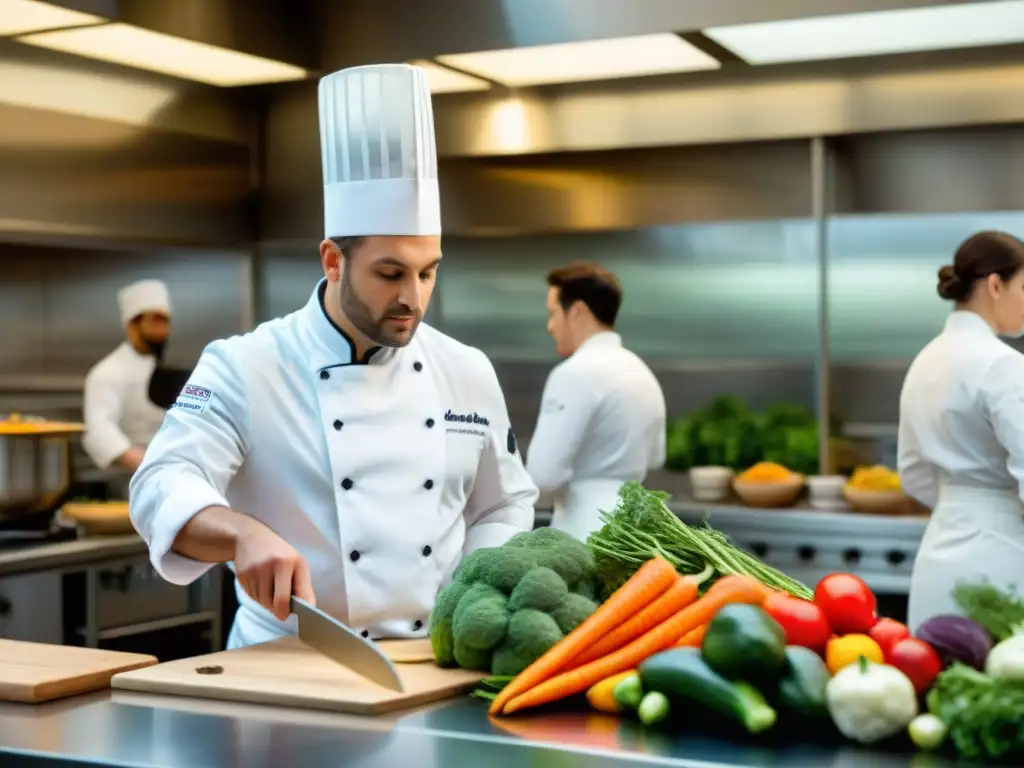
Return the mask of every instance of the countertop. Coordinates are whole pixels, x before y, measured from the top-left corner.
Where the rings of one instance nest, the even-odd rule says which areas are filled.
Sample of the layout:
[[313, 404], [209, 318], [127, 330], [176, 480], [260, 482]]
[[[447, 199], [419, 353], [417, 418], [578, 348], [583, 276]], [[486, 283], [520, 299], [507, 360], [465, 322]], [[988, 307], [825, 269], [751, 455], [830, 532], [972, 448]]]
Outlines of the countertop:
[[136, 534], [108, 536], [91, 536], [75, 540], [42, 544], [35, 544], [0, 551], [0, 577], [35, 571], [61, 569], [88, 565], [126, 557], [133, 557], [146, 554], [147, 550], [145, 542]]
[[937, 756], [915, 754], [909, 745], [874, 751], [839, 742], [802, 743], [776, 736], [777, 745], [746, 743], [741, 739], [705, 734], [679, 735], [669, 730], [647, 732], [628, 720], [577, 711], [548, 713], [489, 721], [485, 703], [465, 696], [431, 707], [375, 717], [359, 717], [301, 710], [115, 691], [107, 691], [43, 705], [0, 704], [0, 763], [6, 768], [25, 766], [107, 766], [121, 768], [316, 768], [323, 765], [333, 768], [472, 768], [486, 764], [496, 768], [618, 768], [628, 766], [676, 766], [683, 768], [949, 768], [957, 763]]

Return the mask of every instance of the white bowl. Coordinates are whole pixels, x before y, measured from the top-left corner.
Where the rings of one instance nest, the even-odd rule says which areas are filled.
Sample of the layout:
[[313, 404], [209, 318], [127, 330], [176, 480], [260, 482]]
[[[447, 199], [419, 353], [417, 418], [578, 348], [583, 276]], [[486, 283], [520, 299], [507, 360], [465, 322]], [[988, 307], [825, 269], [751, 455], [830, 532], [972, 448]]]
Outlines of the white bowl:
[[823, 509], [845, 509], [848, 505], [844, 497], [844, 490], [848, 479], [842, 475], [819, 475], [807, 477], [807, 482], [809, 493], [809, 502], [813, 507]]
[[689, 474], [694, 498], [698, 500], [711, 501], [720, 501], [728, 497], [731, 484], [735, 474], [733, 470], [727, 467], [712, 466], [690, 468]]

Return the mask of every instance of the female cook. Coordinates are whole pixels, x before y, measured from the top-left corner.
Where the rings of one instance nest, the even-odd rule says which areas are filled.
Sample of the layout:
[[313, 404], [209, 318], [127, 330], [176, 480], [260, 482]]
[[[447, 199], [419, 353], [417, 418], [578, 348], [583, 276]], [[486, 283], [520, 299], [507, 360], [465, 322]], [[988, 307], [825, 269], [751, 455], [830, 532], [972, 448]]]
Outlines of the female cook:
[[919, 353], [909, 368], [901, 393], [898, 444], [898, 471], [904, 490], [933, 511], [914, 565], [909, 600], [908, 623], [912, 630], [932, 616], [959, 612], [951, 594], [957, 583], [985, 580], [1002, 589], [1024, 585], [1024, 419], [1024, 357], [998, 338], [1024, 335], [1024, 243], [1007, 233], [987, 231], [970, 236], [958, 249], [952, 264], [938, 270], [938, 294], [955, 304], [942, 332]]

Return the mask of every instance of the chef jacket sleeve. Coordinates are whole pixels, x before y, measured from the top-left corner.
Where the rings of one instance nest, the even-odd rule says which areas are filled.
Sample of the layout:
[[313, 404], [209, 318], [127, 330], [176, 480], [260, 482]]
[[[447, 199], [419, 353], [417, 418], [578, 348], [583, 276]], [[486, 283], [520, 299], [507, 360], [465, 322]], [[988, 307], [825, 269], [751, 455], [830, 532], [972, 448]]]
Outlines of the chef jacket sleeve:
[[529, 445], [526, 465], [530, 475], [542, 492], [557, 492], [571, 481], [573, 463], [595, 408], [597, 400], [587, 379], [563, 364], [553, 369], [548, 378], [543, 391], [539, 415]]
[[982, 405], [997, 438], [1007, 453], [1007, 468], [1018, 484], [1020, 496], [1024, 500], [1024, 356], [1015, 352], [997, 359], [984, 379], [984, 384], [980, 394], [984, 399]]
[[480, 385], [489, 407], [489, 427], [474, 486], [468, 499], [464, 514], [467, 526], [464, 555], [483, 547], [501, 546], [516, 533], [532, 529], [534, 521], [534, 506], [539, 494], [523, 464], [508, 414], [504, 396], [494, 368], [489, 359], [477, 350], [481, 374]]
[[898, 429], [897, 469], [902, 489], [911, 497], [930, 509], [937, 505], [938, 487], [932, 465], [924, 459], [917, 439], [906, 420], [901, 416]]
[[161, 428], [148, 447], [143, 463], [133, 476], [130, 486], [130, 512], [133, 523], [148, 545], [153, 566], [167, 581], [182, 585], [192, 583], [215, 565], [191, 559], [174, 552], [172, 548], [176, 536], [192, 517], [209, 506], [229, 506], [224, 494], [248, 451], [251, 412], [244, 380], [224, 341], [216, 341], [205, 349], [186, 387], [195, 387], [192, 399], [185, 398], [185, 392], [169, 411]]
[[82, 440], [83, 448], [98, 468], [107, 469], [120, 457], [133, 447], [132, 442], [119, 427], [124, 398], [124, 382], [116, 380], [102, 365], [92, 369], [85, 378], [83, 393], [83, 417], [85, 429]]

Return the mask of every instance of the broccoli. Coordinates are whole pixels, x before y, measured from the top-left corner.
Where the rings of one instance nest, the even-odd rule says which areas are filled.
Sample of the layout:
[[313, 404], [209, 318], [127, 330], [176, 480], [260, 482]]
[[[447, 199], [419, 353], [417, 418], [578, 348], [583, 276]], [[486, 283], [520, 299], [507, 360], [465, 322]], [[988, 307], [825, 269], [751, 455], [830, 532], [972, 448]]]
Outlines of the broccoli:
[[429, 633], [436, 662], [440, 666], [479, 670], [496, 675], [516, 675], [543, 654], [596, 609], [594, 599], [595, 562], [585, 544], [556, 529], [541, 528], [533, 531], [516, 534], [504, 546], [479, 549], [464, 558], [456, 570], [451, 584], [439, 593], [429, 620]]

